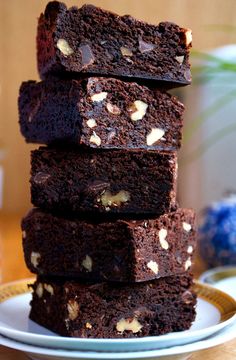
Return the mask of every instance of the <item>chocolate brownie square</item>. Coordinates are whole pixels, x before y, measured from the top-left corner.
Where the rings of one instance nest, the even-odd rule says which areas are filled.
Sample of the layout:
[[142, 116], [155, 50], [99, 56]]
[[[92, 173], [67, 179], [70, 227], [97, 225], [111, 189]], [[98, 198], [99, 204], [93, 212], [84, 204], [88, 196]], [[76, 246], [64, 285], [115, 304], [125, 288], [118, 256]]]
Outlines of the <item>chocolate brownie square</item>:
[[170, 211], [176, 204], [176, 198], [177, 160], [175, 152], [138, 151], [116, 150], [87, 149], [51, 148], [42, 147], [37, 150], [32, 151], [31, 170], [31, 197], [33, 205], [49, 211], [80, 213], [93, 212], [97, 214], [129, 214], [133, 216], [160, 215]]
[[191, 209], [180, 209], [155, 219], [143, 220], [120, 220], [108, 221], [93, 219], [65, 218], [48, 213], [38, 209], [32, 209], [23, 220], [22, 224], [24, 253], [27, 266], [34, 273], [44, 275], [70, 277], [98, 281], [117, 281], [130, 282], [145, 281], [160, 277], [181, 274], [190, 269], [192, 262], [192, 258], [196, 243], [195, 215]]
[[132, 284], [114, 283], [85, 283], [39, 277], [33, 286], [33, 298], [31, 302], [30, 319], [47, 328], [63, 336], [89, 338], [125, 338], [161, 335], [169, 332], [186, 330], [190, 327], [195, 317], [196, 296], [192, 289], [192, 278], [190, 274], [178, 276], [166, 277], [151, 281]]
[[31, 81], [23, 83], [20, 90], [19, 103], [20, 125], [22, 133], [25, 137], [27, 142], [47, 144], [58, 143], [75, 145], [80, 144], [90, 147], [105, 148], [142, 149], [175, 150], [181, 146], [181, 136], [184, 106], [173, 96], [162, 91], [150, 89], [135, 83], [128, 83], [112, 78], [89, 78], [81, 81], [75, 80], [48, 80], [40, 82]]
[[74, 7], [67, 9], [66, 5], [56, 1], [48, 3], [44, 13], [39, 17], [37, 40], [38, 69], [42, 79], [51, 74], [55, 73], [60, 76], [68, 72], [73, 76], [84, 74], [106, 76], [160, 81], [167, 83], [170, 87], [189, 84], [191, 80], [189, 57], [189, 51], [192, 41], [191, 30], [182, 28], [172, 22], [162, 22], [157, 25], [152, 25], [135, 19], [129, 15], [121, 16], [92, 5], [85, 5], [80, 8]]

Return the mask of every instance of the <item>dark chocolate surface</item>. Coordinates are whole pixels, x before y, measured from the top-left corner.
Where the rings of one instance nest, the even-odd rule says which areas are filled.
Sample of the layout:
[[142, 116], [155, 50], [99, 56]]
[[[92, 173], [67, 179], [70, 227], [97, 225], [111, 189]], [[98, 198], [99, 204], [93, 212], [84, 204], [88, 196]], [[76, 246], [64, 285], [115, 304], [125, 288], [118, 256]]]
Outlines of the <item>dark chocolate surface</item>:
[[62, 3], [54, 1], [48, 4], [44, 13], [39, 17], [37, 42], [38, 68], [42, 79], [54, 73], [60, 76], [65, 73], [105, 75], [167, 82], [172, 86], [190, 84], [191, 78], [189, 60], [189, 51], [192, 40], [191, 31], [169, 22], [162, 22], [157, 25], [151, 25], [135, 19], [129, 15], [121, 16], [91, 5], [84, 5], [79, 9], [75, 6], [69, 9]]
[[39, 83], [32, 81], [23, 83], [20, 90], [19, 103], [20, 124], [21, 130], [27, 142], [47, 144], [57, 143], [62, 144], [84, 145], [90, 147], [107, 148], [174, 150], [180, 148], [181, 143], [184, 106], [176, 98], [162, 91], [150, 89], [135, 83], [129, 83], [112, 78], [89, 78], [81, 81], [75, 80], [47, 80]]
[[156, 280], [129, 285], [120, 283], [100, 283], [88, 284], [70, 281], [51, 280], [47, 278], [39, 278], [33, 287], [34, 291], [31, 306], [30, 318], [39, 324], [61, 335], [73, 337], [94, 338], [120, 338], [150, 336], [159, 335], [174, 331], [181, 331], [189, 328], [195, 317], [196, 295], [191, 291], [192, 279], [191, 275], [183, 275], [163, 278]]
[[158, 218], [149, 220], [117, 220], [112, 221], [82, 220], [78, 218], [70, 219], [50, 214], [38, 209], [32, 209], [23, 220], [22, 224], [24, 253], [27, 266], [33, 273], [54, 276], [73, 277], [98, 281], [144, 281], [165, 276], [180, 274], [190, 269], [192, 262], [192, 258], [196, 243], [194, 213], [191, 209], [182, 209], [163, 215]]
[[41, 147], [37, 150], [32, 151], [31, 172], [31, 196], [33, 205], [45, 210], [69, 213], [93, 212], [97, 214], [132, 214], [132, 216], [159, 215], [169, 212], [176, 203], [177, 158], [175, 152], [138, 151], [89, 149], [69, 149]]

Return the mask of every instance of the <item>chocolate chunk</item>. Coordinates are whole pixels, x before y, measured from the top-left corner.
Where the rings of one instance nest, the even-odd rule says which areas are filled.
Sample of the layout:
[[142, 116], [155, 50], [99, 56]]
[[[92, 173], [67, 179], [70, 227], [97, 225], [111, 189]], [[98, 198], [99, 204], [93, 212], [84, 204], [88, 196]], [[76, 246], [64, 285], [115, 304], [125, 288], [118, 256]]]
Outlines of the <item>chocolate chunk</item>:
[[139, 49], [141, 53], [149, 52], [153, 50], [154, 48], [155, 50], [156, 45], [149, 43], [146, 42], [140, 39], [139, 40]]
[[88, 67], [88, 66], [93, 64], [95, 60], [95, 58], [93, 54], [92, 50], [90, 46], [86, 44], [87, 45], [81, 45], [79, 48], [80, 53], [81, 51], [82, 61], [82, 69], [84, 69]]

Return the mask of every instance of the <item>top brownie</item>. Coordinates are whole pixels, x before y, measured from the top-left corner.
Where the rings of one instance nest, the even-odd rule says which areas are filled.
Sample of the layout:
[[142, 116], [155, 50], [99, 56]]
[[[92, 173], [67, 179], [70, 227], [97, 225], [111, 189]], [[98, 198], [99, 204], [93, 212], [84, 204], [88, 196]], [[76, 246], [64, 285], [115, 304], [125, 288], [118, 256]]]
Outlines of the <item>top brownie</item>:
[[157, 25], [151, 25], [135, 19], [128, 15], [122, 16], [103, 10], [92, 5], [85, 5], [80, 8], [74, 7], [67, 9], [66, 5], [56, 1], [48, 3], [44, 13], [39, 18], [37, 41], [38, 67], [42, 80], [48, 75], [53, 73], [61, 76], [65, 73], [72, 73], [73, 75], [90, 74], [130, 78], [130, 77], [141, 80], [152, 80], [164, 82], [170, 87], [188, 85], [191, 81], [189, 58], [189, 51], [192, 41], [191, 30], [182, 28], [171, 22], [162, 22]]

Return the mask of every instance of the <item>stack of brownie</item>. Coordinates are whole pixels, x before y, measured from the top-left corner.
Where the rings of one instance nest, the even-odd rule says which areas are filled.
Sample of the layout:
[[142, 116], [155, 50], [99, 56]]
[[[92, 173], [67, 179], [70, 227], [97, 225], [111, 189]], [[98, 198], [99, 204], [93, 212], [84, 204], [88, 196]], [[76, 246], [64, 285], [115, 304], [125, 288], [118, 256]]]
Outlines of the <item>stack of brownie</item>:
[[23, 83], [20, 90], [19, 105], [21, 131], [27, 142], [48, 145], [32, 151], [31, 188], [32, 203], [35, 207], [22, 221], [24, 255], [27, 267], [38, 276], [33, 288], [30, 318], [40, 324], [62, 335], [78, 337], [137, 337], [160, 334], [188, 329], [195, 317], [196, 296], [192, 289], [192, 277], [190, 270], [196, 241], [195, 236], [194, 214], [192, 210], [179, 208], [176, 202], [177, 160], [176, 151], [180, 149], [184, 106], [174, 97], [163, 89], [189, 84], [191, 79], [188, 60], [191, 43], [191, 31], [168, 22], [152, 25], [136, 20], [130, 16], [119, 16], [91, 5], [67, 9], [64, 4], [55, 1], [49, 3], [39, 19], [37, 42], [38, 50], [38, 67], [42, 82], [30, 81]]

